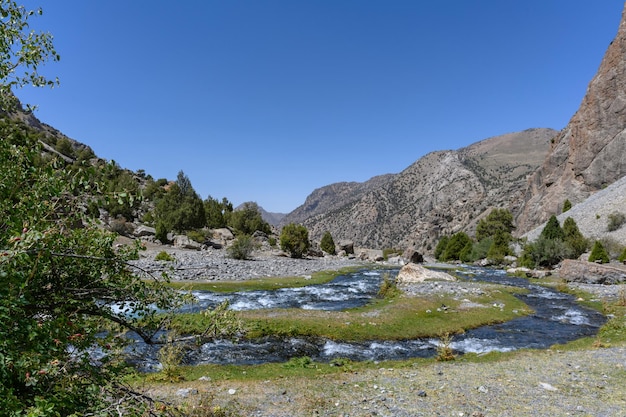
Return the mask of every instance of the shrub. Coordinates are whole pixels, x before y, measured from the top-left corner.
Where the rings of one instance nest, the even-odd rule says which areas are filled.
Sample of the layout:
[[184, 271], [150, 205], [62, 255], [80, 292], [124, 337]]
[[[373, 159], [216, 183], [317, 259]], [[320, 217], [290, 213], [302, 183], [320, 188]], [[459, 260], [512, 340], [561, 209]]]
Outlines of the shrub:
[[562, 213], [564, 213], [570, 210], [572, 206], [572, 204], [569, 199], [566, 199], [563, 204]]
[[383, 282], [382, 280], [381, 285], [377, 294], [378, 298], [386, 299], [393, 298], [401, 293], [401, 292], [398, 288], [394, 279], [393, 280], [387, 272], [383, 277]]
[[207, 237], [203, 231], [197, 230], [191, 230], [186, 233], [187, 237], [188, 237], [192, 240], [199, 243], [204, 243]]
[[626, 260], [626, 248], [624, 248], [620, 255], [618, 259], [621, 262], [625, 262]]
[[325, 252], [331, 255], [335, 255], [336, 253], [335, 244], [331, 234], [329, 231], [326, 231], [323, 236], [320, 243], [320, 248]]
[[251, 254], [255, 248], [255, 243], [251, 236], [243, 234], [238, 236], [233, 242], [231, 246], [228, 247], [227, 251], [230, 257], [234, 259], [243, 260], [250, 259]]
[[435, 258], [439, 260], [443, 260], [442, 257], [448, 244], [450, 237], [448, 236], [442, 236], [439, 241], [435, 249], [434, 254]]
[[155, 256], [155, 260], [158, 261], [164, 261], [171, 262], [175, 260], [175, 258], [171, 255], [164, 251], [161, 251]]
[[308, 230], [302, 225], [291, 223], [283, 227], [280, 237], [280, 241], [281, 249], [290, 253], [291, 258], [301, 258], [310, 246], [308, 235]]
[[623, 213], [619, 212], [615, 212], [608, 215], [608, 218], [607, 231], [611, 232], [617, 230], [622, 227], [622, 226], [626, 221], [626, 217]]
[[524, 266], [531, 267], [537, 266], [550, 267], [555, 265], [564, 259], [568, 257], [569, 252], [567, 246], [563, 240], [557, 239], [549, 239], [540, 236], [536, 242], [526, 245], [524, 249], [521, 262]]
[[609, 263], [609, 257], [606, 251], [600, 241], [595, 241], [595, 242], [588, 260], [591, 262], [595, 262], [599, 261], [601, 263]]
[[167, 238], [168, 230], [164, 222], [160, 220], [158, 220], [156, 224], [156, 229], [155, 238], [164, 244], [168, 242], [168, 236]]

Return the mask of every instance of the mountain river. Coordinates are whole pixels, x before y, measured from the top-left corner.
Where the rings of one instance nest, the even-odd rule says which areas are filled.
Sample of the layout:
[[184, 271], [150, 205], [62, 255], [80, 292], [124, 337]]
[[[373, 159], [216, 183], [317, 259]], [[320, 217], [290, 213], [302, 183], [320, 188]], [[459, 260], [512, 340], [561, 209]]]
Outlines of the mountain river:
[[[457, 272], [462, 280], [503, 284], [527, 289], [529, 293], [516, 295], [535, 312], [527, 316], [522, 316], [501, 324], [479, 327], [454, 336], [451, 346], [457, 353], [486, 353], [492, 351], [508, 351], [524, 348], [545, 348], [595, 334], [607, 319], [598, 312], [578, 305], [574, 297], [552, 289], [533, 284], [526, 279], [507, 276], [504, 271], [481, 268], [469, 267]], [[358, 361], [369, 360], [374, 361], [436, 356], [439, 339], [425, 339], [394, 341], [372, 341], [357, 343], [350, 343], [323, 339], [299, 338], [284, 339], [268, 337], [260, 340], [242, 340], [238, 341], [218, 340], [206, 343], [191, 351], [185, 359], [185, 364], [257, 364], [267, 362], [282, 362], [294, 357], [308, 356], [317, 361], [329, 361], [336, 358], [345, 358]], [[234, 310], [243, 310], [277, 308], [299, 308], [337, 311], [364, 305], [375, 297], [385, 273], [395, 276], [399, 270], [367, 270], [339, 276], [329, 283], [304, 287], [269, 291], [253, 291], [225, 294], [206, 291], [193, 291], [199, 303], [185, 307], [185, 311], [195, 311], [215, 306], [227, 299]], [[159, 365], [156, 359], [156, 347], [138, 342], [134, 344], [131, 355], [147, 371], [158, 369]]]

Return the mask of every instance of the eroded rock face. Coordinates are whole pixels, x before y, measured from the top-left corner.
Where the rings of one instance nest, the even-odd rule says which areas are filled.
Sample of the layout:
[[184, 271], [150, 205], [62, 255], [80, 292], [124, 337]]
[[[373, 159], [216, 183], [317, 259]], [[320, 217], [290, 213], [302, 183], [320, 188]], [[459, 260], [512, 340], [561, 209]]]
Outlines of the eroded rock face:
[[591, 81], [580, 107], [569, 123], [556, 138], [549, 154], [542, 166], [529, 180], [523, 210], [517, 221], [519, 234], [524, 233], [547, 219], [550, 215], [559, 213], [566, 198], [575, 204], [581, 202], [593, 193], [626, 175], [626, 16], [624, 12], [616, 37], [607, 50], [596, 75]]
[[562, 265], [559, 271], [559, 276], [563, 279], [569, 282], [577, 282], [591, 284], [617, 284], [626, 282], [626, 269], [624, 269], [605, 264], [598, 264], [590, 262], [566, 259], [562, 263]]
[[456, 281], [456, 278], [451, 275], [444, 272], [434, 271], [414, 263], [408, 263], [400, 270], [396, 279], [396, 283], [399, 285], [406, 284], [419, 283], [430, 280]]

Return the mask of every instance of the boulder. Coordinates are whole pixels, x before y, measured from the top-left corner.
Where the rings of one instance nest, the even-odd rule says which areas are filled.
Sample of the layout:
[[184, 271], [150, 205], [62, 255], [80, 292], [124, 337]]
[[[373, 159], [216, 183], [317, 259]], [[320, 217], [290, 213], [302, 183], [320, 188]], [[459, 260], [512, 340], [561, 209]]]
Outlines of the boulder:
[[409, 263], [402, 267], [396, 279], [397, 284], [403, 284], [420, 283], [429, 280], [437, 280], [454, 281], [457, 279], [451, 275], [444, 272], [431, 270], [415, 263]]
[[590, 284], [617, 284], [626, 282], [626, 269], [620, 267], [607, 264], [599, 264], [583, 261], [565, 259], [562, 263], [559, 272], [559, 276], [566, 281], [571, 282], [578, 282]]
[[220, 228], [218, 229], [214, 229], [213, 232], [213, 236], [217, 239], [224, 241], [234, 240], [234, 235], [230, 229], [226, 228]]
[[339, 252], [343, 251], [347, 254], [354, 254], [354, 242], [350, 240], [341, 240], [337, 245], [338, 249]]
[[410, 263], [423, 263], [424, 261], [423, 255], [419, 252], [417, 251], [413, 248], [409, 248], [404, 251], [403, 256], [404, 260], [405, 259]]
[[138, 237], [155, 236], [156, 232], [156, 229], [148, 226], [143, 225], [139, 225], [134, 231], [134, 236]]
[[186, 236], [182, 235], [175, 235], [173, 241], [174, 247], [182, 249], [185, 249], [200, 250], [202, 246], [201, 244], [190, 239]]

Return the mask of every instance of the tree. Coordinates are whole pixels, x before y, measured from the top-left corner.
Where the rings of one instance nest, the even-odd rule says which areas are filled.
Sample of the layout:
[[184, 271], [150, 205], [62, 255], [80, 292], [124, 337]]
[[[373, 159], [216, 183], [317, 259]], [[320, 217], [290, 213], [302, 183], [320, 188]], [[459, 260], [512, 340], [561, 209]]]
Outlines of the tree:
[[213, 199], [210, 195], [204, 202], [206, 222], [206, 226], [213, 229], [226, 227], [228, 217], [233, 211], [233, 205], [224, 197], [220, 203], [217, 199]]
[[228, 224], [230, 226], [238, 232], [244, 234], [252, 235], [256, 231], [260, 231], [267, 234], [271, 233], [271, 226], [262, 218], [259, 206], [254, 202], [245, 202], [241, 208], [234, 211], [229, 215]]
[[435, 249], [434, 254], [435, 258], [438, 260], [443, 260], [442, 257], [448, 244], [450, 237], [446, 235], [445, 235], [440, 238], [440, 239]]
[[227, 250], [230, 257], [234, 259], [243, 260], [249, 259], [251, 254], [256, 246], [254, 241], [252, 237], [248, 235], [243, 234], [238, 236]]
[[178, 174], [177, 181], [170, 185], [168, 190], [156, 204], [156, 216], [157, 222], [160, 220], [168, 231], [175, 230], [173, 231], [182, 232], [203, 227], [206, 223], [204, 205], [201, 199], [194, 190], [188, 177], [181, 170]]
[[506, 209], [493, 209], [486, 218], [480, 220], [477, 225], [476, 230], [476, 240], [479, 241], [483, 240], [484, 238], [493, 237], [498, 233], [502, 236], [511, 236], [511, 233], [515, 228], [513, 224], [513, 217], [511, 212]]
[[31, 31], [28, 20], [33, 16], [42, 15], [42, 9], [31, 11], [13, 1], [1, 0], [0, 5], [0, 108], [6, 112], [11, 112], [19, 107], [19, 103], [13, 94], [13, 90], [27, 85], [39, 87], [46, 86], [52, 87], [58, 84], [58, 79], [50, 80], [38, 72], [39, 68], [49, 61], [58, 61], [60, 57], [53, 44], [53, 36], [49, 33]]
[[[41, 149], [36, 136], [25, 126], [4, 120], [0, 124], [0, 407], [4, 415], [19, 416], [68, 415], [118, 415], [117, 406], [124, 410], [126, 415], [142, 415], [145, 406], [140, 403], [141, 396], [127, 395], [131, 392], [123, 383], [126, 368], [120, 353], [125, 340], [113, 336], [118, 332], [103, 335], [102, 328], [133, 330], [150, 343], [162, 320], [155, 315], [157, 308], [166, 311], [176, 307], [180, 297], [159, 278], [141, 279], [128, 261], [137, 257], [137, 247], [114, 247], [115, 235], [102, 230], [83, 216], [81, 209], [87, 199], [86, 192], [93, 172], [62, 170], [62, 160], [46, 162], [40, 159]], [[104, 354], [96, 359], [90, 355], [97, 349]]]
[[336, 252], [335, 245], [334, 241], [330, 232], [326, 231], [322, 237], [320, 244], [320, 248], [325, 252], [331, 255], [335, 255]]
[[560, 225], [555, 215], [552, 215], [546, 224], [546, 225], [542, 231], [540, 236], [546, 239], [556, 239], [563, 240], [565, 236], [563, 230]]
[[[458, 232], [451, 237], [446, 247], [444, 252], [441, 257], [441, 260], [446, 261], [457, 260], [461, 260], [462, 250], [464, 253], [468, 253], [467, 248], [468, 242], [471, 246], [472, 242], [466, 233], [462, 232]], [[469, 253], [471, 253], [471, 249], [470, 247]]]
[[564, 213], [570, 210], [572, 206], [572, 204], [569, 199], [566, 199], [563, 204], [562, 213]]
[[593, 262], [608, 263], [610, 260], [608, 255], [605, 249], [600, 241], [595, 241], [595, 242], [590, 255], [588, 259], [589, 262]]
[[574, 219], [568, 216], [563, 223], [564, 240], [566, 244], [571, 250], [570, 254], [572, 258], [577, 258], [581, 255], [588, 249], [589, 243], [587, 239], [583, 236], [578, 227]]
[[308, 231], [305, 226], [291, 223], [285, 226], [284, 226], [281, 232], [280, 241], [281, 249], [290, 253], [291, 258], [302, 258], [310, 246]]

